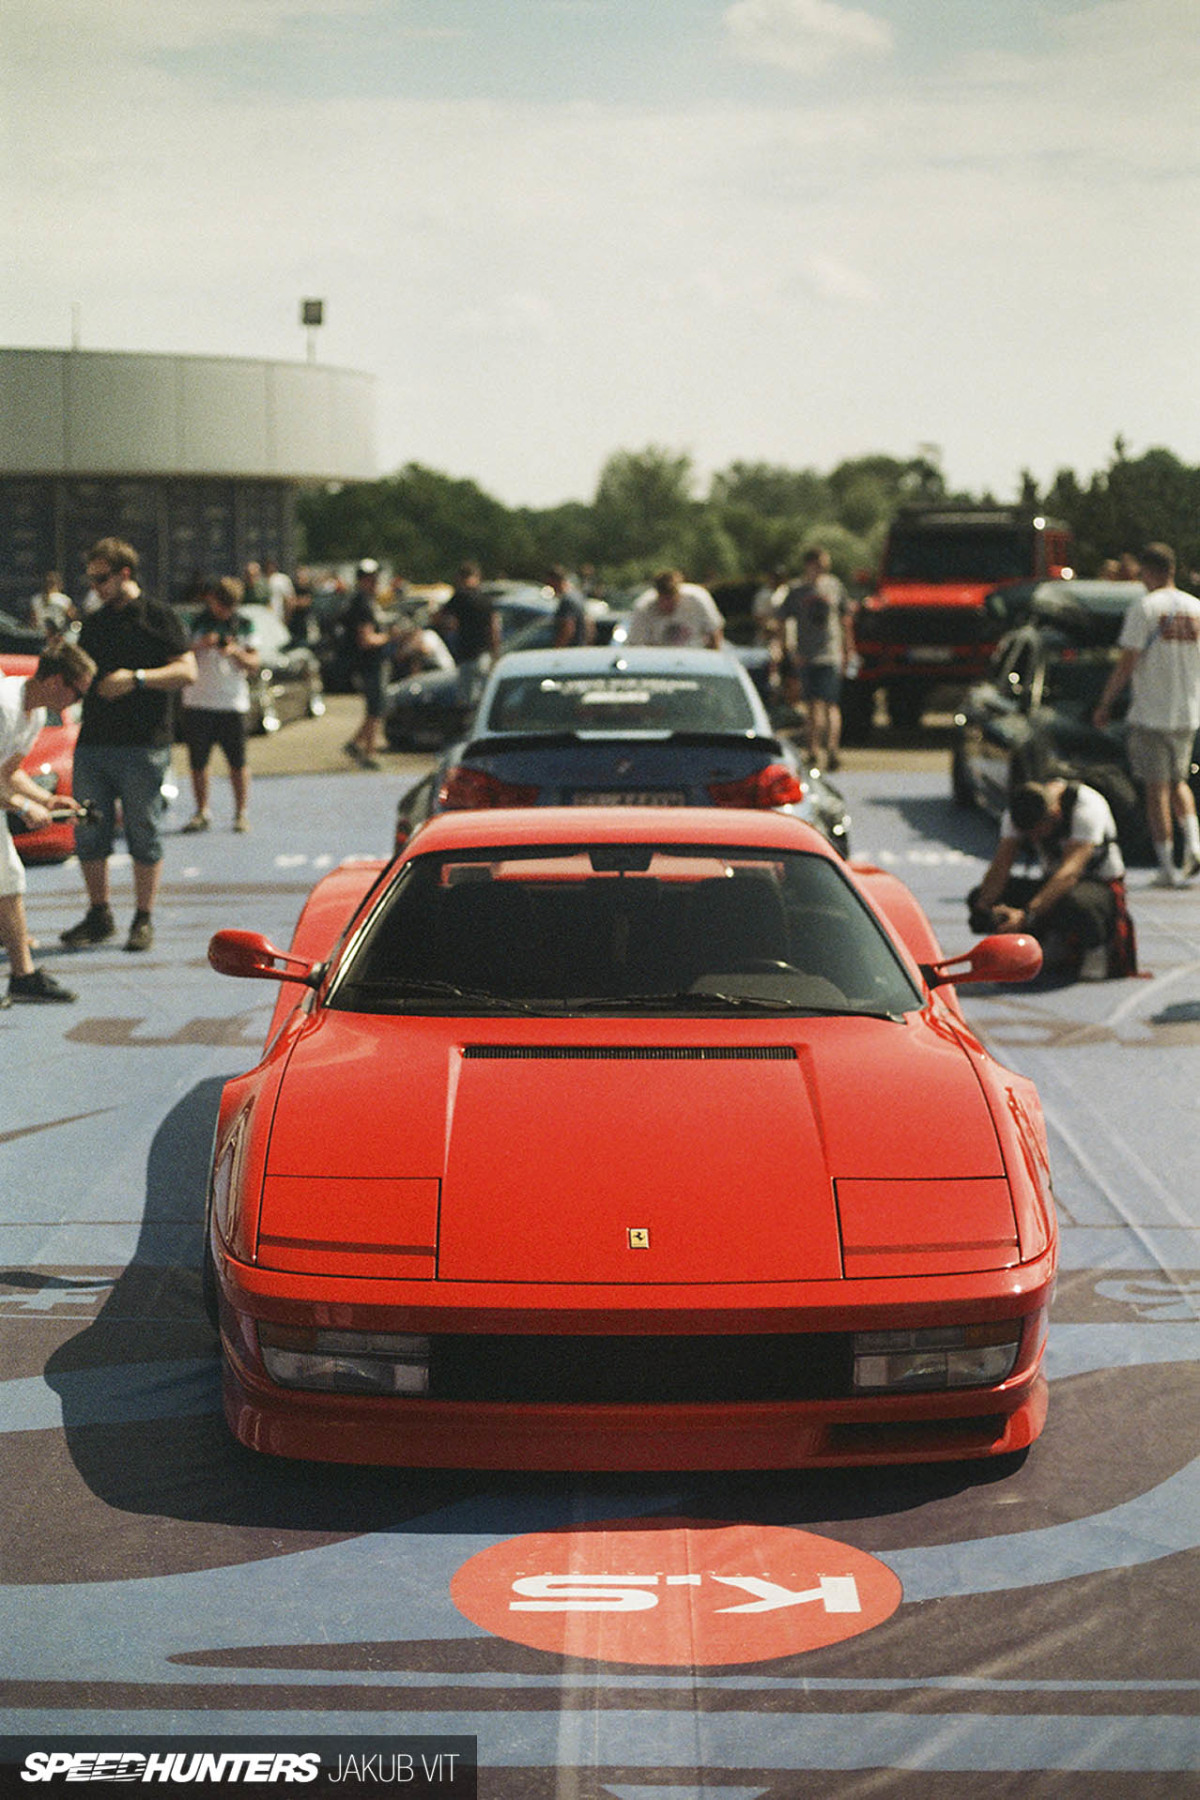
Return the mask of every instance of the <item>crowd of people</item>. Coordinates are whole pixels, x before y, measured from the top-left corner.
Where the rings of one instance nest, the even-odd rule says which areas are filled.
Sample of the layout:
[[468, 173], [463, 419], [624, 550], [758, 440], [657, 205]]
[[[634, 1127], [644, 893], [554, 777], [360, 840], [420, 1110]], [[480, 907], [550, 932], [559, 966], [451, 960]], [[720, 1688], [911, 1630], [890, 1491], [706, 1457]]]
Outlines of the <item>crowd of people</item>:
[[[301, 571], [294, 581], [273, 562], [247, 564], [242, 576], [197, 581], [188, 614], [143, 592], [136, 548], [113, 535], [98, 540], [87, 559], [88, 592], [77, 610], [52, 570], [28, 610], [47, 642], [32, 677], [0, 677], [0, 806], [38, 826], [50, 818], [46, 794], [20, 766], [51, 710], [82, 703], [71, 794], [55, 801], [72, 820], [88, 908], [60, 937], [70, 951], [103, 944], [117, 933], [109, 871], [119, 821], [133, 864], [134, 909], [123, 948], [133, 954], [151, 949], [163, 854], [160, 830], [177, 697], [195, 805], [184, 833], [211, 827], [209, 762], [218, 747], [228, 768], [235, 832], [250, 830], [246, 732], [250, 678], [259, 664], [242, 608], [247, 599], [270, 608], [301, 643], [312, 633], [315, 583]], [[1048, 968], [1097, 979], [1136, 971], [1136, 938], [1126, 903], [1125, 870], [1112, 812], [1104, 796], [1082, 782], [1059, 779], [1021, 785], [1011, 796], [994, 858], [967, 902], [973, 930], [1027, 932], [1041, 940]], [[1200, 726], [1200, 600], [1177, 587], [1171, 549], [1152, 543], [1136, 562], [1145, 591], [1127, 610], [1115, 663], [1093, 720], [1102, 729], [1127, 686], [1130, 765], [1142, 784], [1160, 886], [1182, 886], [1200, 874], [1200, 827], [1189, 779], [1194, 738]], [[388, 671], [457, 670], [464, 692], [501, 648], [500, 612], [476, 562], [463, 563], [451, 592], [425, 621], [384, 602], [378, 561], [359, 561], [351, 592], [338, 595], [339, 620], [363, 703], [362, 721], [343, 748], [358, 767], [377, 769]], [[811, 767], [836, 770], [840, 764], [841, 684], [855, 673], [854, 605], [821, 545], [807, 549], [797, 578], [774, 574], [754, 598], [757, 640], [768, 648], [776, 680], [803, 723]], [[726, 624], [709, 589], [669, 567], [633, 601], [624, 638], [629, 645], [721, 648]], [[74, 994], [33, 962], [24, 905], [24, 871], [0, 812], [0, 935], [12, 972], [4, 1001], [73, 1001]], [[592, 623], [583, 589], [565, 568], [554, 567], [545, 584], [555, 602], [553, 642], [563, 648], [588, 644]], [[1184, 842], [1182, 863], [1173, 860], [1176, 829]]]

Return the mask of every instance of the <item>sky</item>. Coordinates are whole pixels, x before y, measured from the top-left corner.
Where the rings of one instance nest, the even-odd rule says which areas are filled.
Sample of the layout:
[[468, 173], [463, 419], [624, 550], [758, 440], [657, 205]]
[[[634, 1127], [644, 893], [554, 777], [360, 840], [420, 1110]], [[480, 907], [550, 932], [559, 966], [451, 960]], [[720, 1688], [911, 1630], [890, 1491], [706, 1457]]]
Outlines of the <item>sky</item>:
[[1107, 465], [1118, 433], [1132, 455], [1157, 445], [1200, 463], [1200, 28], [1193, 0], [449, 0], [5, 0], [0, 52], [0, 345], [121, 350], [304, 360], [301, 298], [326, 301], [317, 359], [376, 377], [378, 472], [414, 461], [475, 481], [512, 507], [591, 498], [607, 456], [654, 445], [693, 457], [698, 488], [736, 460], [826, 470], [849, 456], [937, 454], [950, 486], [1012, 498], [1025, 468], [1044, 484], [1064, 465], [1084, 477]]

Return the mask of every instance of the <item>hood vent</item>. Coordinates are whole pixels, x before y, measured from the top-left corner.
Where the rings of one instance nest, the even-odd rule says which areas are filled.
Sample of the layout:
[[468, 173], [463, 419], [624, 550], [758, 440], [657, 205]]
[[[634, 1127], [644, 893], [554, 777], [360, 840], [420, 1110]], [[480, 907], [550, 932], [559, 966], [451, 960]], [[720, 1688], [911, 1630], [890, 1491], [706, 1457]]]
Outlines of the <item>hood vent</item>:
[[662, 1046], [498, 1045], [465, 1045], [462, 1050], [464, 1060], [677, 1061], [773, 1061], [796, 1060], [794, 1047], [784, 1045], [750, 1046]]

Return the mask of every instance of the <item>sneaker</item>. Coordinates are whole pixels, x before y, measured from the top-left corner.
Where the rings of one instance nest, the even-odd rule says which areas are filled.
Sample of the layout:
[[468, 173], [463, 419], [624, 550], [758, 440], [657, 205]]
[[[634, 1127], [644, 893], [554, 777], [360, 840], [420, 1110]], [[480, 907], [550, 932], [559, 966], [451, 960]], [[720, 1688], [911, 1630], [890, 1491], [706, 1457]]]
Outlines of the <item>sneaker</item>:
[[183, 834], [193, 834], [208, 830], [212, 822], [209, 814], [205, 812], [198, 812], [182, 826]]
[[1160, 867], [1153, 877], [1149, 885], [1154, 888], [1173, 889], [1184, 885], [1186, 878], [1181, 871], [1173, 865], [1168, 868]]
[[60, 942], [72, 950], [102, 943], [114, 935], [116, 928], [111, 907], [106, 904], [92, 905], [83, 919], [76, 925], [60, 933]]
[[1200, 871], [1200, 858], [1190, 852], [1185, 851], [1182, 866], [1179, 873], [1181, 883], [1190, 882]]
[[232, 828], [235, 833], [248, 833], [251, 828], [249, 820], [245, 813], [240, 813], [235, 817]]
[[1087, 950], [1081, 959], [1078, 979], [1087, 982], [1102, 981], [1108, 979], [1108, 948], [1104, 944]]
[[366, 754], [355, 740], [349, 740], [343, 747], [343, 752], [357, 763], [362, 764]]
[[10, 979], [8, 994], [9, 1002], [72, 1002], [76, 1000], [76, 994], [66, 988], [42, 969], [38, 968], [28, 975], [14, 976]]
[[382, 765], [378, 759], [364, 753], [359, 756], [359, 766], [365, 770], [372, 771], [377, 771], [381, 769]]
[[150, 913], [138, 912], [134, 917], [124, 948], [128, 952], [148, 951], [152, 946], [154, 941], [153, 923]]

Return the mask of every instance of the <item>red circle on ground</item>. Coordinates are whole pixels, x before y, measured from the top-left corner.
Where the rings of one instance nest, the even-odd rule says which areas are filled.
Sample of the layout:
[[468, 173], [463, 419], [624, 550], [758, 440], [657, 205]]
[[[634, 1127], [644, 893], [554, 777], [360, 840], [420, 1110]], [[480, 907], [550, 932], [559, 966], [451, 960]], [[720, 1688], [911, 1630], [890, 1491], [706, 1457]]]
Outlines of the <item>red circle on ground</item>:
[[813, 1650], [868, 1631], [892, 1615], [903, 1597], [900, 1581], [887, 1566], [862, 1550], [792, 1528], [668, 1519], [620, 1521], [519, 1536], [482, 1551], [460, 1567], [450, 1583], [451, 1600], [464, 1616], [494, 1636], [558, 1654], [602, 1662], [691, 1667], [756, 1662]]

